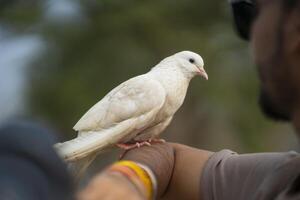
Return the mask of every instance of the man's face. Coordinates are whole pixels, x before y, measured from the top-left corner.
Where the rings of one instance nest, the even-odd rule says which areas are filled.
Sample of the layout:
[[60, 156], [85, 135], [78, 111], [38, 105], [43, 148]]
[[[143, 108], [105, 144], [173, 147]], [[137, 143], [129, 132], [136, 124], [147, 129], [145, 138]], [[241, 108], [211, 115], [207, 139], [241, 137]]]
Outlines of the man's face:
[[290, 64], [287, 59], [289, 56], [286, 52], [286, 39], [285, 28], [286, 18], [282, 9], [281, 0], [257, 0], [257, 6], [258, 12], [252, 27], [251, 39], [251, 43], [254, 59], [258, 67], [258, 71], [261, 83], [261, 89], [260, 104], [265, 114], [274, 119], [283, 120], [289, 120], [291, 117], [293, 106], [295, 99], [294, 89], [292, 86], [290, 72], [291, 74]]

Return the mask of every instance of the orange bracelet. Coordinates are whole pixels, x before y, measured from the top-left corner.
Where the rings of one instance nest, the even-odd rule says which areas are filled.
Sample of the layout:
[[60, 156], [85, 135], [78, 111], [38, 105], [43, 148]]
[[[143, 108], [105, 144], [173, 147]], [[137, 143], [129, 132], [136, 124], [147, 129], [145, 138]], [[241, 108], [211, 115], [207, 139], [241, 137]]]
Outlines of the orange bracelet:
[[144, 195], [147, 193], [146, 189], [143, 184], [140, 180], [136, 175], [134, 171], [133, 171], [129, 168], [125, 166], [117, 165], [112, 165], [108, 170], [108, 172], [121, 174], [125, 176], [136, 188], [136, 189]]
[[149, 169], [145, 170], [142, 166], [144, 165], [141, 165], [132, 161], [119, 161], [111, 166], [108, 170], [109, 171], [114, 172], [118, 172], [122, 174], [126, 177], [134, 184], [135, 184], [138, 189], [146, 195], [148, 199], [153, 199], [155, 196], [155, 185], [153, 178], [153, 174], [149, 175]]

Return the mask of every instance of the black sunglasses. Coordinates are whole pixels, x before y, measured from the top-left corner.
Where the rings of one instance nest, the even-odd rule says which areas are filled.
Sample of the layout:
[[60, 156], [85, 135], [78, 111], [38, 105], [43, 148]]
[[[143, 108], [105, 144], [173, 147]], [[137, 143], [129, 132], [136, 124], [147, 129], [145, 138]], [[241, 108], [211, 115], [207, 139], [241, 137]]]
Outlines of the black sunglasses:
[[229, 0], [229, 2], [231, 6], [234, 19], [234, 22], [235, 28], [240, 37], [245, 40], [249, 40], [250, 39], [250, 35], [251, 27], [255, 17], [256, 13], [256, 9], [254, 0]]

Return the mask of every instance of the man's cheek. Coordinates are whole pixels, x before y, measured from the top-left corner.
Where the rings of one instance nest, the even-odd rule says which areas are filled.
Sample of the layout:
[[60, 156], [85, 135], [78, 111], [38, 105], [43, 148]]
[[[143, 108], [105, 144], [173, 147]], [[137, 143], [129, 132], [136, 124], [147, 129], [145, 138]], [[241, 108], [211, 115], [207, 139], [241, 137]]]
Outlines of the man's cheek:
[[264, 59], [263, 58], [265, 55], [266, 50], [265, 49], [265, 45], [263, 45], [263, 34], [260, 29], [260, 23], [259, 19], [257, 19], [254, 24], [252, 28], [251, 39], [251, 45], [252, 55], [253, 59], [257, 65], [260, 65]]
[[266, 64], [267, 66], [266, 59], [267, 61], [266, 54], [266, 50], [267, 52], [265, 45], [264, 46], [262, 40], [260, 37], [260, 33], [255, 29], [253, 29], [253, 33], [251, 43], [252, 59], [254, 60], [255, 64], [257, 67], [259, 78], [262, 82], [266, 81]]
[[258, 15], [253, 24], [251, 34], [251, 42], [252, 52], [253, 58], [257, 65], [264, 67], [267, 65], [270, 67], [274, 61], [273, 62], [274, 56], [275, 53], [276, 55], [276, 45], [278, 41], [275, 40], [278, 38], [276, 38], [278, 30], [278, 24], [276, 23], [277, 15], [276, 7], [274, 5], [270, 5], [266, 8], [262, 8], [259, 15]]
[[274, 50], [272, 47], [273, 42], [270, 36], [263, 31], [266, 31], [258, 28], [260, 27], [253, 29], [253, 35], [251, 43], [252, 49], [252, 55], [254, 60], [256, 64], [261, 65], [267, 64], [270, 59], [272, 58], [272, 54]]

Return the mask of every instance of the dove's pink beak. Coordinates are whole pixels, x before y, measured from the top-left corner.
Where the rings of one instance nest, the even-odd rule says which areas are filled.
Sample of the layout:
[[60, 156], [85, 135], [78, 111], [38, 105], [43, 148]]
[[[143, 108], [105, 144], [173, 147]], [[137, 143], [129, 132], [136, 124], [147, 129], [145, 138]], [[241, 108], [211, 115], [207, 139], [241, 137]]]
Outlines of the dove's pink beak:
[[202, 76], [203, 77], [207, 80], [208, 80], [208, 75], [204, 69], [199, 69], [198, 75]]

